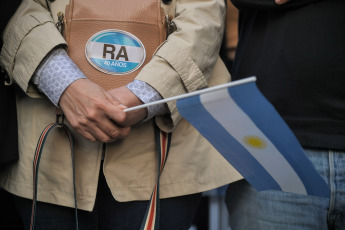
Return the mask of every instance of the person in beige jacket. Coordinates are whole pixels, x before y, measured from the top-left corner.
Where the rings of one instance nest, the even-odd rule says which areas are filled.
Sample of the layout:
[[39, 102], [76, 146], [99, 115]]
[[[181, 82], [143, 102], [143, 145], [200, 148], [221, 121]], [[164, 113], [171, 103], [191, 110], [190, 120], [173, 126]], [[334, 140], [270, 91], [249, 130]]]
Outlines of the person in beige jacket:
[[[56, 12], [65, 8], [57, 5], [64, 1], [24, 0], [18, 10], [7, 26], [3, 36], [3, 47], [0, 58], [1, 65], [5, 68], [11, 78], [25, 93], [17, 95], [17, 100], [19, 135], [19, 162], [0, 170], [0, 186], [13, 194], [25, 225], [29, 226], [33, 193], [33, 161], [36, 144], [43, 129], [49, 124], [55, 121], [57, 107], [61, 108], [66, 118], [65, 123], [70, 127], [74, 139], [76, 192], [79, 214], [80, 229], [139, 229], [140, 224], [157, 178], [157, 152], [155, 148], [153, 125], [155, 122], [161, 130], [173, 133], [168, 159], [160, 180], [160, 196], [161, 200], [160, 229], [187, 229], [192, 221], [202, 192], [236, 181], [242, 178], [205, 139], [188, 123], [178, 113], [175, 102], [169, 102], [157, 108], [151, 108], [125, 113], [122, 107], [130, 107], [161, 98], [167, 98], [229, 81], [231, 77], [218, 56], [224, 28], [224, 21], [226, 8], [224, 0], [192, 0], [162, 1], [162, 7], [168, 12], [173, 11], [176, 15], [173, 21], [175, 30], [157, 50], [152, 58], [137, 75], [134, 81], [127, 85], [107, 91], [88, 79], [83, 74], [68, 57], [66, 51], [67, 43], [56, 27]], [[58, 128], [50, 133], [45, 143], [38, 174], [36, 227], [48, 229], [74, 229], [74, 198], [72, 168], [69, 143], [64, 133]], [[148, 100], [145, 96], [145, 92], [154, 95]]]

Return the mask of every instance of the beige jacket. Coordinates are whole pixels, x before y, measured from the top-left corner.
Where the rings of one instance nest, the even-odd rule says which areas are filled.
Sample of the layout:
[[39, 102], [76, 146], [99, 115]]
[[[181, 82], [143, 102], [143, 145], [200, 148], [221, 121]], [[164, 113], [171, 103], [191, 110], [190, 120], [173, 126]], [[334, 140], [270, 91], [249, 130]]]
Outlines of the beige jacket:
[[[39, 94], [30, 83], [30, 79], [38, 65], [50, 50], [59, 45], [66, 45], [65, 41], [56, 28], [45, 0], [23, 0], [21, 6], [8, 25], [3, 35], [4, 45], [0, 58], [1, 63], [9, 74], [27, 95], [18, 95], [17, 99], [20, 159], [16, 164], [0, 171], [0, 185], [12, 193], [25, 198], [32, 198], [33, 182], [32, 170], [34, 153], [38, 139], [43, 129], [50, 123], [55, 122], [55, 108], [48, 99]], [[137, 78], [150, 84], [165, 98], [193, 91], [229, 81], [230, 76], [225, 67], [218, 57], [219, 50], [224, 27], [223, 23], [225, 14], [224, 0], [177, 0], [176, 5], [176, 18], [174, 19], [177, 29], [138, 75]], [[242, 178], [207, 141], [188, 123], [179, 115], [174, 102], [169, 102], [170, 116], [156, 118], [159, 127], [166, 131], [173, 131], [172, 142], [168, 159], [160, 181], [160, 197], [164, 198], [195, 193], [212, 189]], [[103, 170], [108, 184], [115, 199], [119, 201], [148, 200], [156, 181], [157, 158], [154, 143], [152, 120], [133, 127], [131, 133], [126, 139], [107, 144]], [[56, 129], [50, 133], [45, 145], [39, 168], [38, 200], [74, 208], [71, 159], [68, 141], [62, 130]], [[91, 211], [94, 206], [102, 153], [102, 143], [92, 143], [87, 141], [74, 130], [72, 130], [75, 142], [76, 174], [78, 208]]]

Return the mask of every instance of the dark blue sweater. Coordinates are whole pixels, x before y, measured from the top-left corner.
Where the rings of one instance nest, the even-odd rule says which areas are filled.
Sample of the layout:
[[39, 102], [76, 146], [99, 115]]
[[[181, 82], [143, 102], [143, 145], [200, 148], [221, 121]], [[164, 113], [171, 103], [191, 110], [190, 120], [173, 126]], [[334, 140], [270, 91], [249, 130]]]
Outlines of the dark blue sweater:
[[239, 42], [232, 70], [233, 80], [256, 75], [258, 87], [267, 98], [274, 106], [296, 135], [302, 146], [316, 148], [327, 148], [345, 150], [345, 0], [293, 0], [284, 6], [275, 6], [273, 0], [231, 0], [240, 9]]

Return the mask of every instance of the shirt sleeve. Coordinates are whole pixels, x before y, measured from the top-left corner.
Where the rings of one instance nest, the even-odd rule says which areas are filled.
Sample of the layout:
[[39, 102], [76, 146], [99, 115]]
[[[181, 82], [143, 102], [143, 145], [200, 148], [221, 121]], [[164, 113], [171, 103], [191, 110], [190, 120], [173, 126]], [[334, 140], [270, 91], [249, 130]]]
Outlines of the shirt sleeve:
[[[86, 77], [69, 57], [66, 51], [62, 48], [58, 48], [53, 50], [46, 56], [38, 67], [33, 76], [33, 81], [40, 91], [44, 93], [49, 98], [53, 104], [57, 106], [61, 96], [67, 87], [76, 80]], [[153, 88], [145, 82], [137, 80], [135, 80], [128, 84], [127, 88], [131, 90], [138, 98], [146, 104], [154, 101], [161, 100], [162, 96]], [[161, 115], [168, 112], [167, 104], [162, 103], [148, 107], [148, 115], [145, 121], [150, 119], [157, 115]]]
[[61, 96], [67, 87], [73, 82], [79, 79], [86, 77], [76, 65], [69, 57], [66, 51], [62, 48], [58, 48], [51, 51], [42, 61], [35, 72], [33, 76], [33, 82], [37, 85], [38, 89], [46, 95], [54, 105], [58, 106], [59, 101]]
[[[142, 69], [136, 78], [147, 83], [160, 93], [163, 98], [167, 98], [202, 89], [208, 87], [216, 61], [217, 61], [224, 31], [224, 26], [226, 11], [225, 0], [181, 0], [176, 2], [176, 14], [172, 21], [175, 26], [176, 30], [169, 35], [167, 39], [158, 49], [150, 61]], [[174, 129], [182, 118], [177, 109], [175, 100], [167, 103], [170, 112], [161, 116], [156, 116], [156, 123], [164, 131], [169, 132]]]
[[[128, 84], [127, 87], [130, 90], [145, 104], [163, 99], [162, 97], [155, 89], [145, 82], [138, 80], [134, 80], [134, 81]], [[165, 102], [160, 104], [152, 105], [153, 106], [148, 106], [148, 114], [147, 118], [142, 121], [147, 121], [155, 116], [164, 114], [169, 112], [168, 108]]]

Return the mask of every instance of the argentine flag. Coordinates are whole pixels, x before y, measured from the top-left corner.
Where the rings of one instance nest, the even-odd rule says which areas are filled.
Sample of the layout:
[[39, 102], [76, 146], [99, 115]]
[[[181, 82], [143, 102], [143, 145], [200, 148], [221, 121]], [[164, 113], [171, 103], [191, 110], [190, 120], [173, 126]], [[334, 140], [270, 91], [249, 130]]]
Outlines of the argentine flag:
[[190, 97], [177, 100], [177, 106], [180, 114], [196, 128], [223, 156], [249, 183], [259, 191], [271, 189], [300, 194], [329, 197], [329, 190], [327, 185], [315, 169], [292, 132], [274, 108], [259, 91], [255, 83], [256, 77], [246, 79], [227, 84], [222, 88], [213, 90]]
[[255, 85], [256, 77], [248, 78], [190, 93], [144, 105], [144, 106], [176, 100], [178, 109], [181, 115], [197, 129], [241, 175], [255, 188], [259, 191], [268, 190], [280, 190], [286, 192], [324, 197], [329, 197], [330, 193], [327, 185], [318, 173], [304, 152], [298, 141], [290, 129], [274, 108], [261, 93]]

